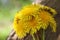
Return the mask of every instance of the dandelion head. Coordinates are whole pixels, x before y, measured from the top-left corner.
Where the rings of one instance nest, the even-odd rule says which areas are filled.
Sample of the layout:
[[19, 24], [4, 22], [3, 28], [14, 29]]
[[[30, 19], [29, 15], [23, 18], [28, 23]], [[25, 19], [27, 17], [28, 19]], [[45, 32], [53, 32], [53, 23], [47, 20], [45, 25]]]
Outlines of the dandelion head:
[[49, 23], [54, 32], [56, 31], [56, 23], [54, 19], [54, 16], [56, 13], [54, 9], [41, 5], [38, 4], [34, 5], [31, 4], [31, 5], [26, 6], [21, 9], [23, 10], [21, 10], [17, 13], [16, 13], [13, 24], [15, 26], [13, 27], [16, 32], [16, 34], [17, 34], [19, 38], [23, 38], [28, 34], [32, 35], [41, 29], [41, 28], [46, 29], [48, 27]]

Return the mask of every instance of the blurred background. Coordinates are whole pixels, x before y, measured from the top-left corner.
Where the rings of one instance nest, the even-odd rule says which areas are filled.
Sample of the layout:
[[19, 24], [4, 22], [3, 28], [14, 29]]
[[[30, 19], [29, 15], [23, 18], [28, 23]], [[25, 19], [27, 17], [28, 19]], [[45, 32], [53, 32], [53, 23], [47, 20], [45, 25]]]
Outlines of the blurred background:
[[18, 11], [25, 5], [29, 4], [33, 1], [29, 0], [0, 0], [0, 40], [6, 40], [7, 35], [9, 34], [13, 27], [13, 26], [12, 23], [13, 25], [13, 20], [14, 16], [16, 13]]

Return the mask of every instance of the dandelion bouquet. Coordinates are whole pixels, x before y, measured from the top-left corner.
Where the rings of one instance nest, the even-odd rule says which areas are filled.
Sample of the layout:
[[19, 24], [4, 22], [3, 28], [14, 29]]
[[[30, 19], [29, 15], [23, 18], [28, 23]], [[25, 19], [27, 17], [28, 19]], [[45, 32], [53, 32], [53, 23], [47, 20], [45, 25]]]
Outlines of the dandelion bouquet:
[[[55, 15], [56, 15], [56, 11], [53, 9], [49, 7], [43, 5], [40, 5], [40, 4], [30, 4], [30, 5], [28, 5], [22, 8], [23, 9], [16, 13], [13, 24], [14, 25], [13, 27], [16, 32], [17, 35], [21, 39], [23, 38], [26, 37], [27, 34], [30, 34], [33, 37], [33, 40], [36, 40], [34, 37], [34, 35], [37, 31], [39, 31], [40, 29], [46, 30], [47, 28], [50, 25], [51, 28], [51, 27], [53, 32], [56, 32], [56, 22], [54, 18]], [[44, 40], [44, 35], [43, 35], [43, 39], [42, 40]], [[39, 40], [37, 39], [37, 40]]]

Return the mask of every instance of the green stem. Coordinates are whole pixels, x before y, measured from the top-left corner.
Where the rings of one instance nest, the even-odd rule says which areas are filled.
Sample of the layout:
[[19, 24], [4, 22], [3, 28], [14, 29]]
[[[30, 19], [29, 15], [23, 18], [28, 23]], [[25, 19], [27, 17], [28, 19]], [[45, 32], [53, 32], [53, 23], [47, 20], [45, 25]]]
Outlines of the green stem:
[[34, 34], [33, 36], [32, 34], [33, 40], [35, 40]]
[[42, 40], [45, 40], [45, 30], [43, 30], [42, 33]]

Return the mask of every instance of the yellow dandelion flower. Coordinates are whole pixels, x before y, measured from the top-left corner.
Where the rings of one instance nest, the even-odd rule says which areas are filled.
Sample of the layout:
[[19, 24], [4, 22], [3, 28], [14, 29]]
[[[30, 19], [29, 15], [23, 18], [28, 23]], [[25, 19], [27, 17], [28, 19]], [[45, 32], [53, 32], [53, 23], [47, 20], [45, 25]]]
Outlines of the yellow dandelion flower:
[[13, 22], [14, 26], [14, 30], [15, 30], [17, 35], [18, 35], [19, 38], [24, 38], [25, 37], [27, 33], [31, 35], [32, 35], [38, 31], [40, 30], [40, 28], [46, 29], [48, 27], [49, 23], [54, 32], [56, 31], [56, 23], [54, 19], [54, 15], [56, 14], [55, 10], [46, 6], [40, 5], [39, 4], [33, 5], [32, 4], [24, 7], [23, 8], [23, 9], [17, 13], [16, 14], [14, 20], [14, 24]]

